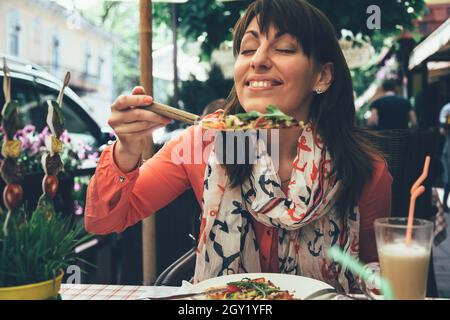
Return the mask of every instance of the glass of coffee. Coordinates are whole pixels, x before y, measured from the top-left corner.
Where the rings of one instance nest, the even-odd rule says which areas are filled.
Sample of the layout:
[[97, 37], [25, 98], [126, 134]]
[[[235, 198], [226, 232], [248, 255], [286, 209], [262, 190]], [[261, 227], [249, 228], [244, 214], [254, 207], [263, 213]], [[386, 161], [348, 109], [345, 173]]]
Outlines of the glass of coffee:
[[394, 298], [400, 300], [420, 300], [425, 298], [426, 293], [429, 263], [433, 234], [433, 225], [430, 221], [419, 219], [414, 219], [412, 230], [412, 240], [410, 244], [406, 244], [407, 222], [407, 218], [392, 217], [376, 219], [374, 223], [377, 248], [380, 264], [382, 278], [389, 282]]

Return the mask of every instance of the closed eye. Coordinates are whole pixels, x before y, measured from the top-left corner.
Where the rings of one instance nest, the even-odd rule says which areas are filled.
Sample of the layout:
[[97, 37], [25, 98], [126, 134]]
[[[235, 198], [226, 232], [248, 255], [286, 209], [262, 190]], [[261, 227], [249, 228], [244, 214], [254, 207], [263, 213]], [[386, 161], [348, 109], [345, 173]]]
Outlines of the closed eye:
[[292, 54], [296, 52], [295, 50], [289, 49], [276, 49], [277, 52], [285, 53], [288, 54]]
[[246, 55], [254, 53], [256, 50], [244, 50], [239, 54], [244, 55]]

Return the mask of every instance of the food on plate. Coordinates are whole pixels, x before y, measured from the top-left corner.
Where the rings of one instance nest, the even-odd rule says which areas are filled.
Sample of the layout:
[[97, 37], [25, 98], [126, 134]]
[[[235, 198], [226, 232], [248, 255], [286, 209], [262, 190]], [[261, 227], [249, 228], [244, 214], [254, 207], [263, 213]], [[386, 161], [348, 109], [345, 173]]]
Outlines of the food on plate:
[[253, 111], [246, 113], [242, 113], [231, 115], [226, 115], [222, 114], [215, 118], [204, 119], [200, 121], [200, 124], [203, 128], [221, 130], [235, 130], [258, 129], [276, 129], [294, 127], [303, 127], [304, 125], [303, 121], [299, 121], [285, 114], [276, 107], [270, 104], [266, 109], [266, 113], [261, 113], [257, 111]]
[[270, 281], [262, 277], [254, 279], [244, 278], [240, 281], [230, 282], [224, 287], [222, 291], [217, 292], [217, 288], [210, 288], [206, 291], [212, 292], [206, 295], [209, 299], [218, 300], [295, 300], [294, 295], [287, 290], [282, 290]]

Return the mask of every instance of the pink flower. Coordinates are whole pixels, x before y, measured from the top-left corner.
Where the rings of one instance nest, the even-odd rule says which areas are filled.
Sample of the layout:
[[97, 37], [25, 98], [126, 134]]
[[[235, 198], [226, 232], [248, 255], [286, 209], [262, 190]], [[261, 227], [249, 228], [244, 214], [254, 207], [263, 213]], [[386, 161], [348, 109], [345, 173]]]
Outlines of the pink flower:
[[50, 132], [48, 127], [46, 126], [39, 135], [39, 140], [41, 145], [45, 145], [45, 138], [51, 134], [51, 132]]
[[75, 202], [75, 215], [82, 215], [84, 211], [83, 207], [77, 202]]
[[29, 155], [32, 156], [36, 155], [39, 151], [39, 147], [38, 143], [33, 143], [30, 148]]
[[86, 158], [86, 153], [84, 149], [80, 149], [82, 150], [79, 150], [77, 154], [79, 159], [81, 160], [85, 160]]
[[79, 184], [78, 182], [74, 184], [74, 191], [78, 191], [82, 189], [81, 188], [80, 182]]
[[36, 129], [37, 128], [33, 125], [29, 125], [31, 124], [27, 125], [22, 129], [23, 132], [27, 134], [34, 133]]
[[61, 141], [66, 144], [70, 144], [71, 142], [71, 138], [69, 134], [68, 133], [67, 129], [65, 130], [64, 130], [60, 138]]
[[99, 158], [99, 154], [98, 152], [94, 152], [94, 153], [88, 155], [88, 159], [91, 160], [97, 160]]
[[31, 142], [28, 136], [20, 134], [19, 135], [19, 131], [17, 134], [17, 138], [21, 141], [22, 144], [21, 148], [25, 150], [31, 147]]

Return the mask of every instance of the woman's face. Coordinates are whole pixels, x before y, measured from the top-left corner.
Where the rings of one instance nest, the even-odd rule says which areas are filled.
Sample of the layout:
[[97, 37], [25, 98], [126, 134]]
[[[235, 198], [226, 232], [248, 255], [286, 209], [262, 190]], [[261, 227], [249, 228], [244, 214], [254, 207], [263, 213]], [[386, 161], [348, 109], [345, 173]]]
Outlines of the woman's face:
[[315, 76], [312, 62], [304, 54], [296, 39], [288, 34], [277, 34], [277, 30], [271, 25], [267, 37], [260, 32], [256, 18], [255, 17], [248, 27], [242, 39], [239, 53], [234, 68], [234, 81], [239, 101], [246, 112], [255, 110], [265, 113], [266, 107], [271, 104], [276, 106], [285, 113], [301, 120], [305, 120], [309, 112], [309, 107], [312, 97]]

